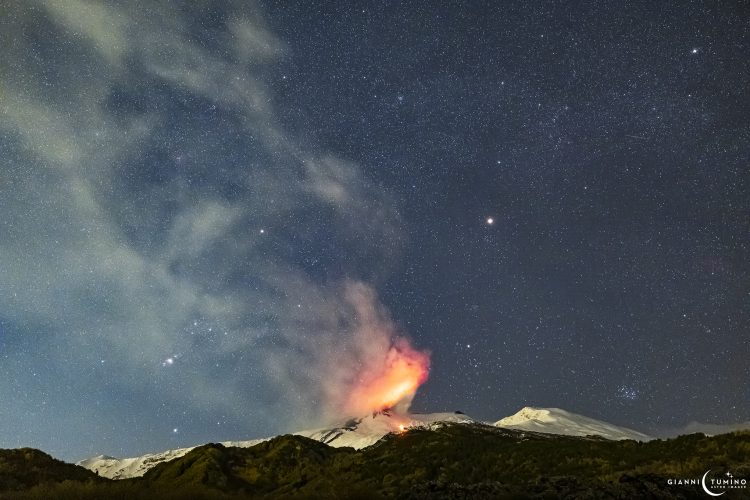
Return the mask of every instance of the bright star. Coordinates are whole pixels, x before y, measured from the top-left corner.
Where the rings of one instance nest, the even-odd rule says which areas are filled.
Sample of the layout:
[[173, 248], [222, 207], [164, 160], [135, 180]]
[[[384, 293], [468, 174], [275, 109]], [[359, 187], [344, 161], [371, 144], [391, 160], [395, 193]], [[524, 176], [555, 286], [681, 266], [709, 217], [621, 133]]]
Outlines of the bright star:
[[486, 220], [486, 222], [489, 226], [490, 225], [494, 224], [494, 219], [492, 217], [488, 217]]
[[697, 54], [698, 52], [698, 48], [693, 48], [691, 51], [692, 54]]

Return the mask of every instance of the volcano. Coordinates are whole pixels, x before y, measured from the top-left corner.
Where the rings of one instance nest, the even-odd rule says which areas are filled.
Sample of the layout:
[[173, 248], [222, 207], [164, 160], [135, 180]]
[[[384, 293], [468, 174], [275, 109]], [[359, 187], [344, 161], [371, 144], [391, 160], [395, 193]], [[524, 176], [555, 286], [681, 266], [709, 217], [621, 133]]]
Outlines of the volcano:
[[[482, 422], [460, 412], [451, 412], [420, 414], [402, 413], [392, 408], [376, 411], [360, 417], [346, 419], [331, 427], [300, 431], [293, 434], [313, 439], [333, 447], [348, 447], [360, 449], [373, 445], [389, 434], [402, 432], [414, 428], [431, 429], [446, 423], [469, 425], [494, 426], [535, 433], [580, 436], [596, 436], [610, 440], [632, 439], [639, 441], [647, 441], [653, 438], [642, 433], [556, 408], [537, 408], [525, 407], [515, 414], [493, 423]], [[101, 455], [76, 463], [107, 478], [120, 479], [141, 476], [158, 464], [182, 457], [196, 447], [188, 447], [129, 458], [118, 458]], [[250, 448], [272, 437], [242, 441], [228, 441], [220, 444], [229, 447]]]
[[460, 412], [446, 413], [416, 414], [401, 414], [393, 409], [385, 409], [360, 418], [350, 419], [340, 426], [316, 430], [302, 431], [294, 434], [317, 440], [334, 447], [349, 447], [360, 449], [374, 444], [387, 434], [400, 432], [412, 428], [428, 428], [432, 425], [448, 422], [467, 424], [475, 424], [480, 422]]

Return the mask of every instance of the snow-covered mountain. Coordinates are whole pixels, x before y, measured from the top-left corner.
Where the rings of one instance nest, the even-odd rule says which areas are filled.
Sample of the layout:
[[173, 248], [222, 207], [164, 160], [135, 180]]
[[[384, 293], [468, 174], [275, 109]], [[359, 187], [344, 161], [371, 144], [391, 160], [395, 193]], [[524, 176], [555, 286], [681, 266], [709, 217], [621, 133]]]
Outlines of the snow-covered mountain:
[[[389, 433], [402, 431], [408, 428], [426, 426], [439, 422], [473, 423], [477, 421], [459, 412], [452, 413], [410, 414], [405, 417], [387, 409], [361, 418], [352, 418], [336, 427], [307, 430], [294, 433], [297, 435], [307, 437], [327, 444], [334, 447], [351, 447], [359, 449], [372, 445]], [[146, 471], [160, 463], [182, 457], [195, 447], [188, 447], [129, 458], [118, 458], [102, 455], [83, 460], [76, 464], [95, 472], [104, 477], [115, 479], [122, 479], [142, 476]], [[230, 447], [250, 447], [272, 438], [267, 438], [244, 441], [227, 441], [220, 444]]]
[[[295, 433], [327, 444], [334, 447], [351, 447], [359, 449], [372, 445], [387, 434], [417, 427], [427, 427], [444, 422], [468, 424], [482, 423], [460, 412], [402, 415], [389, 409], [359, 418], [352, 418], [335, 427], [306, 430]], [[495, 426], [519, 430], [578, 436], [597, 435], [612, 440], [631, 439], [644, 441], [652, 438], [644, 434], [555, 408], [527, 408], [496, 422]], [[78, 462], [79, 465], [95, 472], [104, 477], [119, 479], [142, 476], [149, 469], [160, 463], [181, 457], [194, 448], [190, 447], [149, 454], [138, 457], [120, 459], [106, 456], [98, 456]], [[272, 438], [244, 441], [232, 441], [222, 442], [223, 446], [242, 447], [250, 447]]]
[[641, 441], [646, 441], [654, 438], [637, 431], [569, 412], [558, 408], [541, 408], [525, 407], [515, 414], [495, 422], [495, 426], [512, 429], [562, 435], [579, 436], [595, 435], [612, 440], [624, 440], [629, 439]]
[[[113, 479], [122, 479], [142, 476], [147, 471], [160, 463], [169, 461], [183, 456], [196, 447], [186, 447], [162, 452], [146, 454], [138, 457], [126, 458], [118, 458], [102, 455], [83, 460], [75, 464], [97, 473], [101, 476]], [[238, 447], [251, 447], [270, 438], [244, 441], [231, 441], [220, 443], [225, 446]]]

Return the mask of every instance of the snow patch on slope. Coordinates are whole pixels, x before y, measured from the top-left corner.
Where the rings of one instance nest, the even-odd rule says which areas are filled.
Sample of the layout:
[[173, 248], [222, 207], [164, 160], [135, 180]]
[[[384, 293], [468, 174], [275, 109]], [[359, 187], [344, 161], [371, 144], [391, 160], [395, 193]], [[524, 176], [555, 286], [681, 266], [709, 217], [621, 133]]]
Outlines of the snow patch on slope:
[[[148, 470], [161, 463], [173, 460], [183, 456], [196, 447], [186, 447], [157, 453], [147, 454], [142, 456], [129, 458], [118, 458], [102, 455], [77, 462], [76, 464], [92, 471], [103, 477], [114, 479], [123, 479], [143, 476]], [[251, 447], [267, 439], [257, 439], [246, 441], [228, 441], [220, 444], [230, 447]]]

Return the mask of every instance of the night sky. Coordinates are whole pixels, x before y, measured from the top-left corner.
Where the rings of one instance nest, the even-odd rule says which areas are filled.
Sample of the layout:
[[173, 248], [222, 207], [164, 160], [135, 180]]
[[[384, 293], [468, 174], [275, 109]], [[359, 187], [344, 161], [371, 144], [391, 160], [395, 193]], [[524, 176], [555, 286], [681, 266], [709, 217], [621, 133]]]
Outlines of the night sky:
[[0, 447], [33, 446], [70, 461], [102, 453], [123, 456], [228, 439], [250, 439], [330, 422], [361, 368], [376, 360], [394, 337], [410, 338], [414, 349], [431, 352], [430, 378], [413, 399], [412, 411], [461, 411], [492, 422], [525, 406], [552, 406], [659, 435], [695, 421], [726, 424], [750, 420], [750, 8], [743, 2], [180, 2], [7, 1], [0, 10]]

